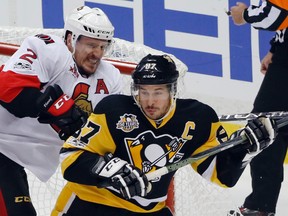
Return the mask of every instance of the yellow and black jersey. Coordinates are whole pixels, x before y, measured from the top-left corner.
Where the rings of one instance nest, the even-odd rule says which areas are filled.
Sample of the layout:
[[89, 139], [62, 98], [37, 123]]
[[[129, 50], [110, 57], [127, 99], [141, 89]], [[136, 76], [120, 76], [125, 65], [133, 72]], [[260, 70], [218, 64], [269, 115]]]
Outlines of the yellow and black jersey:
[[[214, 110], [209, 106], [192, 99], [178, 99], [172, 111], [163, 120], [159, 125], [145, 117], [131, 96], [117, 95], [111, 95], [102, 100], [96, 107], [94, 111], [89, 118], [88, 121], [77, 137], [70, 137], [64, 145], [61, 152], [62, 166], [64, 177], [70, 181], [66, 187], [71, 193], [75, 193], [80, 199], [137, 212], [151, 212], [156, 211], [164, 207], [169, 184], [174, 174], [173, 172], [152, 181], [152, 191], [145, 197], [134, 197], [130, 200], [123, 199], [118, 191], [112, 188], [98, 188], [96, 183], [97, 179], [92, 176], [90, 172], [91, 168], [95, 165], [95, 154], [100, 155], [110, 152], [115, 156], [127, 161], [140, 169], [146, 173], [151, 172], [162, 167], [182, 160], [202, 151], [218, 145], [222, 142], [227, 140], [227, 135], [224, 129], [220, 123]], [[224, 156], [221, 160], [212, 157], [195, 162], [192, 166], [198, 173], [211, 181], [224, 186], [226, 175], [231, 176], [225, 164]]]
[[255, 6], [253, 5], [249, 7], [244, 11], [243, 16], [246, 22], [251, 24], [254, 28], [259, 29], [264, 29], [272, 31], [281, 30], [286, 29], [288, 26], [288, 1], [284, 0], [263, 0], [261, 5], [259, 6]]

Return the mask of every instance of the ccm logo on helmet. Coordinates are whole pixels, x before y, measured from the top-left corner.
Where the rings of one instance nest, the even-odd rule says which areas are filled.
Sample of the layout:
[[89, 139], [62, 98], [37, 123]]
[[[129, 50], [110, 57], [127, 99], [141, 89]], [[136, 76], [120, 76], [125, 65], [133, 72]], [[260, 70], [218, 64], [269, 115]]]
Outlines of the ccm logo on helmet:
[[147, 75], [143, 75], [143, 78], [156, 78], [155, 74], [149, 74]]
[[104, 34], [111, 34], [111, 32], [109, 31], [98, 30], [97, 33]]

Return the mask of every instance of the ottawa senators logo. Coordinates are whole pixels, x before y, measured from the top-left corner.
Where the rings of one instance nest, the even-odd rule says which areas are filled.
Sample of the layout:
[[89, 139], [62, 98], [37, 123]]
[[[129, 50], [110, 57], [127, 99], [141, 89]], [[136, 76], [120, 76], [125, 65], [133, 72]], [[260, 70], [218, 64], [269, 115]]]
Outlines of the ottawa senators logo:
[[124, 132], [130, 132], [135, 129], [138, 128], [139, 128], [139, 123], [136, 116], [132, 114], [124, 114], [124, 115], [120, 117], [120, 119], [117, 124], [116, 127], [117, 129], [121, 129]]
[[90, 86], [88, 84], [84, 83], [78, 83], [74, 90], [72, 97], [74, 99], [75, 103], [81, 110], [85, 112], [89, 115], [92, 113], [93, 109], [92, 103], [89, 99], [88, 101], [88, 94]]

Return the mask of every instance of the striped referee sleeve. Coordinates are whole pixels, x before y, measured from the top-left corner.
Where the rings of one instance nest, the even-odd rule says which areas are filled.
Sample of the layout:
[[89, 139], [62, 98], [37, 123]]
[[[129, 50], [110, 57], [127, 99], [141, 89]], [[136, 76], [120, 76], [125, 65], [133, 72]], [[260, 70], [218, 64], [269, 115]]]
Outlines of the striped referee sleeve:
[[[261, 5], [259, 6], [251, 6], [246, 9], [243, 14], [243, 16], [246, 22], [251, 24], [255, 29], [262, 29], [272, 31], [280, 30], [284, 29], [288, 27], [288, 17], [287, 19], [288, 12], [285, 8], [281, 8], [281, 7], [273, 3], [273, 4], [269, 1], [263, 1]], [[277, 1], [274, 2], [277, 3]]]

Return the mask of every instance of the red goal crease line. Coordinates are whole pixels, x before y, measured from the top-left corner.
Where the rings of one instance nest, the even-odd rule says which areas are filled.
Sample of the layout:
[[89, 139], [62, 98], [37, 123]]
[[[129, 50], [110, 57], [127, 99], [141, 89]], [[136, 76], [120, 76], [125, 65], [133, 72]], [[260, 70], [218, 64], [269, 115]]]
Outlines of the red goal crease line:
[[[130, 75], [135, 68], [137, 64], [136, 63], [128, 62], [124, 62], [112, 59], [107, 58], [103, 58], [103, 60], [112, 64], [121, 71], [122, 74]], [[7, 43], [0, 42], [0, 55], [10, 56], [12, 55], [18, 50], [19, 46], [19, 45]]]

